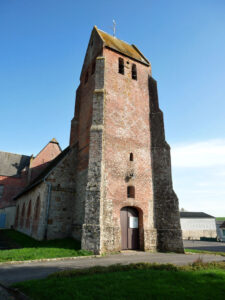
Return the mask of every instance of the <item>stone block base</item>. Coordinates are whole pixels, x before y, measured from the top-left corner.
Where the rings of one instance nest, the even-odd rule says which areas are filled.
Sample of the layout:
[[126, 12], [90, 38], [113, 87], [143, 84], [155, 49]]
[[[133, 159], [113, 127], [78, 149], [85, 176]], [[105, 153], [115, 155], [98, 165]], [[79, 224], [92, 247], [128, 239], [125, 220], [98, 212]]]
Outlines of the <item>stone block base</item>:
[[156, 251], [157, 249], [157, 230], [155, 229], [145, 229], [144, 232], [144, 249], [142, 250], [147, 251]]
[[181, 230], [173, 229], [158, 229], [157, 232], [157, 250], [161, 252], [169, 252], [184, 253], [182, 237], [182, 232]]
[[101, 253], [112, 252], [116, 252], [121, 251], [121, 231], [120, 227], [114, 226], [106, 226], [104, 229], [103, 234], [101, 238]]
[[81, 244], [81, 248], [85, 250], [89, 250], [94, 252], [94, 254], [100, 254], [100, 227], [99, 225], [91, 224], [83, 224], [82, 231], [82, 237]]

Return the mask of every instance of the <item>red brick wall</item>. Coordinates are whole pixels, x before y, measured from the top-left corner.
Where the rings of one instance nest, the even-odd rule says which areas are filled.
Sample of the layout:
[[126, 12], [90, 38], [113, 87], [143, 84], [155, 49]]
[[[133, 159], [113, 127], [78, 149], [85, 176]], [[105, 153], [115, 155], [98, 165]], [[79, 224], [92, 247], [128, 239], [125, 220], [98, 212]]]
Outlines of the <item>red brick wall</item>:
[[[151, 180], [152, 174], [151, 170], [150, 153], [149, 97], [148, 82], [148, 78], [151, 73], [151, 68], [105, 48], [104, 55], [106, 60], [105, 67], [105, 86], [106, 94], [104, 120], [104, 130], [105, 146], [104, 150], [105, 172], [105, 199], [112, 202], [112, 209], [113, 213], [110, 218], [105, 212], [105, 221], [109, 227], [111, 222], [115, 226], [120, 227], [120, 208], [127, 206], [132, 206], [137, 207], [140, 213], [140, 217], [143, 211], [143, 221], [140, 218], [140, 225], [142, 221], [145, 228], [149, 228], [150, 224], [149, 214], [153, 215], [150, 205], [152, 201], [153, 196]], [[124, 58], [125, 71], [124, 75], [118, 73], [118, 57]], [[135, 199], [127, 198], [127, 186], [132, 184], [135, 188]], [[137, 80], [133, 80], [131, 76], [132, 63], [136, 64], [137, 70]], [[125, 180], [126, 176], [131, 173], [135, 174], [132, 180]], [[130, 161], [130, 153], [133, 153], [133, 161]]]
[[49, 142], [37, 155], [31, 162], [30, 166], [30, 170], [31, 174], [30, 180], [32, 180], [39, 175], [42, 170], [46, 167], [48, 163], [61, 153], [61, 149], [60, 149], [58, 144], [53, 142]]
[[58, 144], [50, 142], [47, 145], [35, 158], [31, 163], [31, 165], [29, 171], [30, 174], [29, 177], [27, 173], [28, 172], [23, 172], [20, 177], [14, 177], [0, 176], [0, 184], [4, 184], [4, 191], [3, 196], [0, 200], [0, 208], [6, 207], [8, 206], [15, 205], [15, 201], [13, 199], [28, 183], [28, 177], [32, 180], [45, 168], [46, 168], [49, 162], [61, 153], [61, 149], [60, 149]]
[[[91, 74], [92, 68], [92, 62], [86, 71], [81, 78], [81, 83], [79, 88], [81, 93], [77, 96], [76, 101], [76, 105], [75, 118], [78, 122], [77, 125], [77, 129], [71, 132], [72, 135], [78, 135], [76, 136], [71, 136], [71, 144], [77, 142], [77, 140], [79, 144], [78, 149], [78, 163], [77, 170], [78, 172], [87, 169], [88, 165], [89, 149], [89, 141], [90, 137], [89, 135], [92, 118], [92, 103], [94, 87], [95, 82], [94, 81], [94, 74]], [[88, 71], [88, 80], [85, 84], [85, 76]]]
[[15, 205], [15, 200], [14, 202], [13, 197], [17, 195], [25, 186], [27, 182], [27, 180], [26, 173], [19, 178], [14, 177], [0, 176], [0, 184], [2, 184], [4, 185], [4, 189], [3, 196], [0, 200], [0, 208], [6, 207], [8, 206]]

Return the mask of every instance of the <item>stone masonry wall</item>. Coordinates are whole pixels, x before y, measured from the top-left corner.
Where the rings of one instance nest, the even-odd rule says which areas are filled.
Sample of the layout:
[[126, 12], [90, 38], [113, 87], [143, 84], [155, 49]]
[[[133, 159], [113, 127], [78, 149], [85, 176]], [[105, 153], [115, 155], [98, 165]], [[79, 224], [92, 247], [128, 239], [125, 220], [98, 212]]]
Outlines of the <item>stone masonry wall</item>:
[[102, 153], [103, 131], [103, 120], [104, 92], [103, 88], [104, 82], [104, 68], [105, 62], [103, 57], [98, 57], [96, 60], [95, 85], [95, 88], [93, 96], [93, 101], [92, 122], [90, 130], [89, 162], [88, 163], [88, 179], [86, 191], [85, 212], [85, 217], [83, 226], [82, 237], [82, 248], [91, 250], [97, 253], [101, 252], [101, 223], [102, 213], [101, 209], [102, 205], [102, 185], [101, 187], [102, 181]]
[[[18, 220], [16, 228], [17, 230], [34, 238], [38, 240], [40, 240], [44, 239], [46, 221], [45, 223], [46, 217], [46, 213], [45, 215], [46, 209], [47, 186], [45, 183], [42, 183], [35, 187], [29, 192], [20, 197], [16, 202], [16, 208], [19, 212]], [[37, 229], [35, 229], [34, 224], [34, 220], [36, 203], [38, 198], [40, 199], [40, 213], [38, 219], [38, 224]], [[27, 216], [29, 203], [31, 200], [31, 211], [29, 221], [29, 226], [26, 226]], [[22, 227], [21, 224], [21, 219], [22, 209], [24, 204], [25, 204], [25, 208], [24, 221]]]
[[[75, 204], [75, 181], [76, 171], [77, 147], [71, 147], [69, 151], [65, 156], [50, 172], [42, 182], [32, 189], [18, 198], [16, 202], [17, 215], [16, 228], [17, 230], [33, 237], [38, 240], [64, 238], [72, 235], [72, 223]], [[35, 221], [36, 207], [38, 197], [40, 200], [40, 210], [37, 218]], [[31, 210], [29, 220], [27, 223], [28, 208], [31, 200]], [[23, 207], [25, 203], [25, 211], [23, 221], [21, 224], [21, 219]]]
[[47, 239], [51, 239], [64, 238], [72, 235], [72, 229], [73, 215], [75, 204], [75, 189], [76, 171], [77, 149], [76, 147], [71, 147], [69, 151], [66, 155], [51, 172], [45, 181], [51, 186], [51, 190], [49, 212], [47, 223], [48, 224], [47, 231]]
[[151, 77], [149, 77], [149, 85], [150, 117], [151, 147], [152, 167], [153, 175], [154, 203], [154, 210], [157, 232], [157, 249], [160, 251], [166, 251], [183, 252], [182, 234], [180, 224], [179, 210], [178, 199], [173, 189], [171, 172], [170, 149], [169, 145], [166, 143], [164, 130], [163, 115], [159, 108], [156, 81]]
[[88, 169], [86, 169], [79, 172], [78, 171], [76, 175], [75, 196], [75, 202], [73, 212], [72, 237], [73, 236], [76, 240], [81, 240], [82, 232], [82, 226], [84, 222], [85, 207], [86, 193]]

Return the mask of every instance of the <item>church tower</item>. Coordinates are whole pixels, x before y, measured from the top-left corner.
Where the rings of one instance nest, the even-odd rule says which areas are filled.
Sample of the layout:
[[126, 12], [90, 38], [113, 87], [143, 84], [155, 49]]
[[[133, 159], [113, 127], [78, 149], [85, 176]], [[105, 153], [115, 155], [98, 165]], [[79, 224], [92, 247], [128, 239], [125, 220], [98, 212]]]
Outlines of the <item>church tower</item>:
[[95, 26], [92, 31], [80, 77], [80, 83], [76, 95], [75, 114], [71, 124], [70, 147], [76, 149], [76, 190], [72, 234], [76, 238], [82, 240], [82, 249], [92, 250], [96, 253], [101, 253], [126, 249], [133, 249], [183, 252], [182, 235], [180, 225], [178, 201], [172, 185], [170, 154], [170, 148], [165, 139], [163, 116], [158, 104], [157, 85], [151, 74], [151, 66], [149, 62], [135, 45], [131, 45], [100, 30]]

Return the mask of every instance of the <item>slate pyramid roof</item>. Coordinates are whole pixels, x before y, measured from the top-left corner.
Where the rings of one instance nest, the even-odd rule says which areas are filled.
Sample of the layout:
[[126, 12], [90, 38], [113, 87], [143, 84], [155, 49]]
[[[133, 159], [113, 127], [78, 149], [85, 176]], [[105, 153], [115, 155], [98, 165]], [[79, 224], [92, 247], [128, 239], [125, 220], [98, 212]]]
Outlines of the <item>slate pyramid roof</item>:
[[145, 57], [135, 45], [131, 44], [131, 45], [103, 31], [99, 29], [96, 26], [94, 27], [100, 36], [103, 41], [105, 46], [116, 51], [145, 64], [150, 65], [149, 61], [145, 58]]

